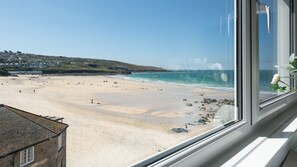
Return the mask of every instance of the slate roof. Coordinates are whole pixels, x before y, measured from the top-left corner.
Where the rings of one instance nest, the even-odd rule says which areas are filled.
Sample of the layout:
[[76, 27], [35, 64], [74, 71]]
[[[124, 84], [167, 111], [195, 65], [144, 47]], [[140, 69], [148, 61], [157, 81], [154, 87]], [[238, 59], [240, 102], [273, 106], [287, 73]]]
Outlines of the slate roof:
[[8, 106], [4, 105], [0, 105], [0, 158], [12, 153], [37, 144], [57, 136], [63, 132], [69, 125], [63, 123], [54, 121], [37, 115]]

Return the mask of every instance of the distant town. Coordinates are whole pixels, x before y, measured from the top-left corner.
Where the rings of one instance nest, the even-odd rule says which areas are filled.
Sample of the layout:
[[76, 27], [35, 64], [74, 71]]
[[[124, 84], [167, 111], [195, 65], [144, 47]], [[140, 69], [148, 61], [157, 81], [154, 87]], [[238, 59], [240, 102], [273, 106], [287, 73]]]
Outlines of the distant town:
[[83, 73], [100, 74], [129, 74], [132, 72], [137, 72], [152, 71], [150, 72], [159, 71], [165, 71], [164, 69], [156, 67], [135, 65], [117, 61], [96, 59], [84, 58], [72, 57], [58, 56], [54, 56], [40, 55], [28, 53], [23, 53], [19, 51], [14, 52], [9, 50], [0, 51], [0, 66], [1, 70], [12, 71], [10, 72], [27, 71], [40, 71], [45, 74], [79, 74]]
[[60, 62], [56, 57], [50, 56], [46, 57], [39, 55], [23, 53], [19, 51], [15, 52], [5, 50], [2, 52], [0, 52], [0, 67], [13, 68], [39, 68], [41, 69], [51, 67], [55, 67], [59, 65], [61, 63]]

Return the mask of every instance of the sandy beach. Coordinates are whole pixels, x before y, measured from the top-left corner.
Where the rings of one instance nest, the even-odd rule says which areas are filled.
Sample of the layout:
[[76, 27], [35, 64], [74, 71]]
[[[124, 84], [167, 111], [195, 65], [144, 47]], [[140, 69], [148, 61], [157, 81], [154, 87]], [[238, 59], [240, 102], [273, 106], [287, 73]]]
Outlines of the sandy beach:
[[[143, 159], [165, 150], [175, 145], [209, 130], [221, 124], [216, 118], [216, 112], [224, 102], [220, 103], [219, 99], [233, 99], [233, 92], [224, 90], [181, 85], [152, 83], [126, 80], [112, 77], [102, 76], [54, 76], [22, 75], [18, 77], [0, 77], [0, 104], [4, 104], [43, 116], [55, 116], [64, 118], [64, 123], [69, 124], [67, 132], [67, 166], [73, 167], [88, 166], [128, 166]], [[189, 131], [185, 133], [178, 133], [171, 130], [174, 128], [180, 128]], [[214, 103], [212, 99], [218, 99]]]

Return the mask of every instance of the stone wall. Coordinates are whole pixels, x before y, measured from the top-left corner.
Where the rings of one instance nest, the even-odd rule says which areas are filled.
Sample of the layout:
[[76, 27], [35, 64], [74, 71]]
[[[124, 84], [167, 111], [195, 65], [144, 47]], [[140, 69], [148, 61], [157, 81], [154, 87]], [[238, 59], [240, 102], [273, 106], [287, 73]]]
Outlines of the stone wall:
[[[66, 165], [66, 129], [62, 134], [62, 147], [59, 151], [58, 148], [58, 136], [55, 137], [38, 144], [34, 146], [34, 162], [33, 162], [29, 164], [25, 166], [27, 167], [57, 167], [59, 163], [63, 164], [60, 166], [65, 167]], [[2, 158], [0, 158], [0, 166], [11, 167], [20, 167], [20, 151], [13, 153], [6, 156]]]

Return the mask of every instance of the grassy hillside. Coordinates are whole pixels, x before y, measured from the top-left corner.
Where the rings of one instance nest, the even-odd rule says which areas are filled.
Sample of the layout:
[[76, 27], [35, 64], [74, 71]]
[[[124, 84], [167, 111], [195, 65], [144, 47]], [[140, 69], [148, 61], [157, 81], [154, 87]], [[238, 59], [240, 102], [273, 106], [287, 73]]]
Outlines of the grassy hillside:
[[11, 74], [7, 73], [9, 72], [4, 69], [0, 68], [0, 76], [9, 76]]
[[0, 68], [2, 62], [2, 68], [3, 68], [9, 71], [28, 71], [35, 70], [42, 71], [46, 74], [56, 74], [79, 73], [106, 74], [129, 74], [132, 72], [153, 72], [166, 71], [166, 70], [158, 67], [148, 66], [143, 66], [126, 63], [117, 61], [97, 59], [83, 58], [66, 57], [60, 56], [54, 56], [38, 55], [26, 53], [16, 52], [16, 53], [9, 51], [0, 52]]

